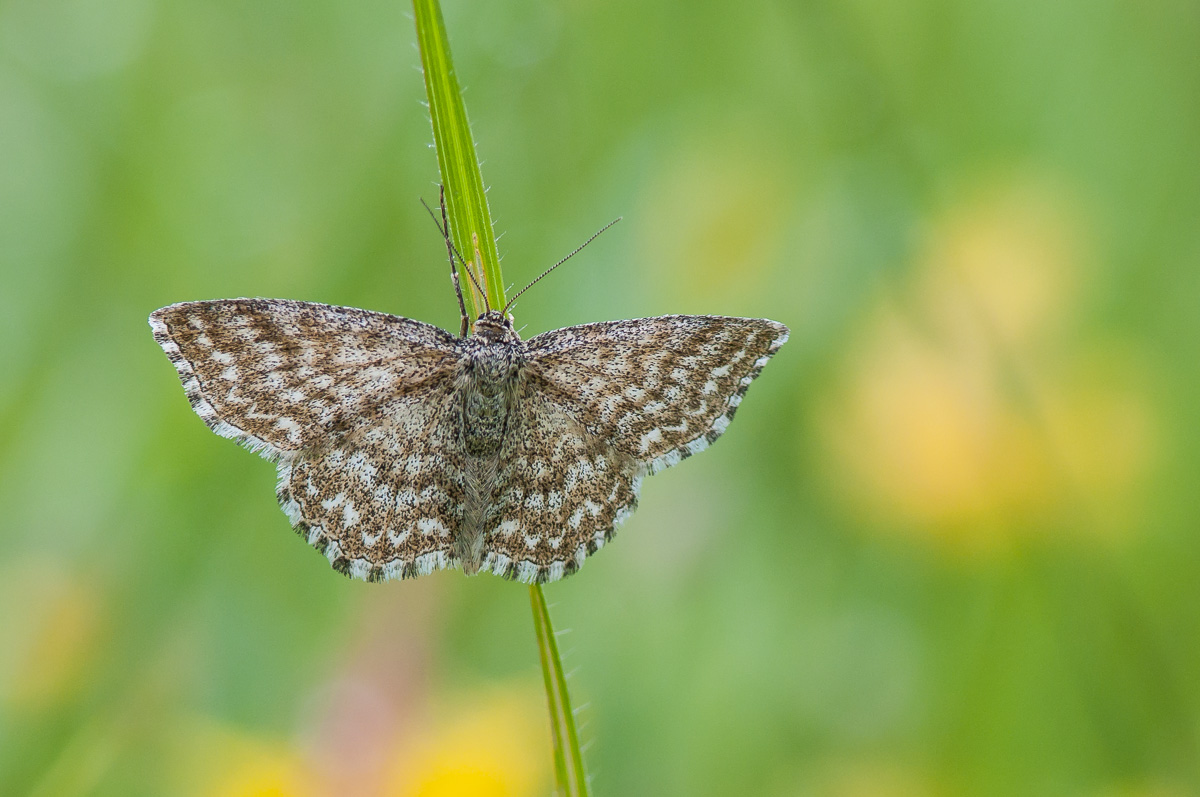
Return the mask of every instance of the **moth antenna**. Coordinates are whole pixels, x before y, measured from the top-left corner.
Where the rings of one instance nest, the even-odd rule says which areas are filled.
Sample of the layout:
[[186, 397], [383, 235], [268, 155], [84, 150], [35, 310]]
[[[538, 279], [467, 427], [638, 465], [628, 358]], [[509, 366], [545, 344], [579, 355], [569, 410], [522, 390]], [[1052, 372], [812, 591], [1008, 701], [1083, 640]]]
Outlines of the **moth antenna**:
[[[471, 269], [454, 244], [449, 233], [449, 226], [444, 201], [444, 188], [439, 185], [441, 207], [444, 223], [439, 222], [433, 211], [423, 199], [420, 200], [446, 241], [449, 249], [462, 265], [472, 283], [479, 292], [485, 296], [485, 306], [486, 304], [486, 295], [480, 286]], [[463, 316], [466, 317], [465, 306], [462, 302], [461, 292], [458, 282], [457, 271], [455, 268], [453, 278], [459, 294], [459, 299]]]
[[[444, 185], [439, 184], [439, 206], [441, 211], [442, 221], [441, 229], [447, 245], [448, 256], [451, 269], [452, 282], [460, 309], [460, 338], [466, 337], [469, 326], [469, 319], [466, 309], [454, 256], [454, 251], [451, 239], [447, 233], [449, 226], [445, 200]], [[432, 214], [432, 210], [426, 205], [426, 209]], [[426, 204], [422, 198], [422, 205]]]
[[604, 232], [620, 221], [623, 217], [618, 217], [607, 224], [595, 233], [579, 246], [546, 270], [522, 289], [510, 299], [505, 306], [503, 313], [507, 314], [509, 309], [520, 296], [558, 267], [564, 263], [579, 252]]

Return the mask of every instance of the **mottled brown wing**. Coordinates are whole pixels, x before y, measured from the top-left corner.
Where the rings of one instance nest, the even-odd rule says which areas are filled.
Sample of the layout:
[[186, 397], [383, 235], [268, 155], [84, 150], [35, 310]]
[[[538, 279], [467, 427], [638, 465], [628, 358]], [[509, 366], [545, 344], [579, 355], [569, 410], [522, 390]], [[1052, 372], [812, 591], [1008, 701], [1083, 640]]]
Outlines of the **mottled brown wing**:
[[177, 304], [158, 310], [149, 318], [155, 337], [176, 367], [195, 412], [218, 434], [235, 439], [279, 464], [278, 501], [298, 532], [327, 556], [335, 568], [351, 576], [372, 580], [413, 576], [454, 564], [451, 542], [461, 517], [462, 467], [455, 457], [458, 415], [447, 407], [453, 401], [457, 339], [436, 327], [399, 317], [357, 309], [282, 300], [238, 299]]
[[555, 581], [578, 570], [587, 556], [601, 547], [636, 506], [642, 474], [638, 461], [615, 450], [608, 442], [591, 434], [544, 391], [550, 387], [533, 374], [524, 383], [519, 401], [515, 403], [499, 458], [498, 476], [483, 540], [484, 557], [481, 569], [529, 583]]
[[398, 393], [420, 392], [428, 381], [440, 379], [456, 364], [455, 337], [436, 327], [409, 319], [352, 308], [283, 300], [238, 299], [181, 303], [156, 310], [149, 318], [154, 335], [176, 368], [194, 410], [218, 435], [234, 439], [276, 461], [332, 434], [347, 433], [371, 421], [373, 405]]
[[460, 413], [454, 410], [456, 395], [449, 379], [418, 394], [401, 395], [379, 406], [376, 421], [325, 445], [316, 445], [279, 464], [278, 500], [299, 534], [327, 557], [334, 568], [352, 577], [371, 581], [412, 577], [455, 565], [453, 539], [461, 524], [464, 499], [463, 462], [457, 457]]
[[707, 447], [726, 430], [750, 384], [788, 338], [788, 327], [770, 320], [708, 316], [665, 316], [568, 327], [539, 335], [529, 341], [530, 369], [544, 379], [559, 406], [595, 437], [612, 445], [617, 451], [642, 463], [648, 473], [655, 473]]
[[485, 538], [484, 569], [523, 581], [554, 581], [577, 570], [588, 555], [600, 548], [636, 507], [642, 479], [704, 448], [725, 431], [750, 383], [787, 339], [787, 327], [769, 320], [697, 316], [670, 316], [569, 327], [537, 336], [528, 342], [529, 361], [501, 456], [501, 468]]

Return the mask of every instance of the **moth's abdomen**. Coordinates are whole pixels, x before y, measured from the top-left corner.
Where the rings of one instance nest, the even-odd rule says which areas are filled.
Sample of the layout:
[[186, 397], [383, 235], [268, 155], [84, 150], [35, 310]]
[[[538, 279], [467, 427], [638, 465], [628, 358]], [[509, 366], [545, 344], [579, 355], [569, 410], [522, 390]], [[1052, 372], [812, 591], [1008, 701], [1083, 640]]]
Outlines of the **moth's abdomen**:
[[454, 542], [455, 555], [468, 575], [478, 572], [482, 564], [484, 530], [494, 509], [493, 500], [502, 448], [516, 404], [515, 390], [520, 380], [519, 373], [520, 354], [511, 347], [503, 344], [484, 344], [470, 354], [461, 381], [463, 450], [466, 455], [466, 496], [461, 524]]
[[493, 458], [498, 455], [512, 404], [518, 377], [517, 359], [506, 346], [487, 346], [474, 355], [468, 371], [463, 394], [463, 425], [466, 453], [472, 457]]
[[464, 402], [464, 441], [467, 454], [473, 457], [490, 458], [498, 455], [508, 412], [507, 402], [504, 394], [490, 396], [478, 391], [471, 391], [466, 394]]

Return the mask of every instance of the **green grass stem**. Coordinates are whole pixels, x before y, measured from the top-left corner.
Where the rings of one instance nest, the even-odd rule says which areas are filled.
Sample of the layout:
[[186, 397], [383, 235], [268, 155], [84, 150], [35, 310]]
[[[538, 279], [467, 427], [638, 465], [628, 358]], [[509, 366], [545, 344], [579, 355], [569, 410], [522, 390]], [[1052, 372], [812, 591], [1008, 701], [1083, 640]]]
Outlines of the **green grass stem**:
[[[487, 291], [487, 304], [496, 309], [504, 306], [504, 290], [494, 232], [473, 138], [453, 64], [440, 6], [437, 0], [413, 0], [418, 41], [425, 80], [435, 146], [453, 240], [462, 256], [472, 265], [477, 280]], [[461, 279], [465, 289], [469, 288], [472, 306], [477, 316], [485, 303], [470, 279]]]

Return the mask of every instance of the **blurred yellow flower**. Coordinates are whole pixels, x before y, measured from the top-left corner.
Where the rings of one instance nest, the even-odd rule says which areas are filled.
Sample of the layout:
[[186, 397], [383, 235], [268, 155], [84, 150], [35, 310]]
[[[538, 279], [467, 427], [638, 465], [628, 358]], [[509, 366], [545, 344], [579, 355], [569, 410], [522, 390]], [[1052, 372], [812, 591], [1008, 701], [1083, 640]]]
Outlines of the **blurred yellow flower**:
[[981, 343], [1025, 349], [1021, 354], [1030, 354], [1029, 348], [1061, 332], [1076, 309], [1074, 301], [1080, 283], [1080, 263], [1086, 256], [1081, 227], [1066, 198], [1039, 184], [1002, 182], [987, 186], [934, 224], [917, 275], [923, 308], [947, 335], [970, 337], [980, 335], [996, 338]]
[[996, 549], [1049, 523], [1088, 532], [1120, 530], [1129, 521], [1136, 491], [1154, 459], [1154, 413], [1133, 359], [1112, 346], [1092, 349], [1074, 341], [1068, 333], [1078, 291], [1080, 249], [1070, 213], [1053, 193], [1024, 186], [991, 192], [934, 226], [929, 248], [906, 289], [881, 298], [869, 317], [844, 375], [819, 418], [847, 500], [882, 527], [904, 529], [966, 549]]
[[185, 735], [179, 754], [176, 792], [201, 797], [316, 797], [324, 793], [303, 760], [286, 742], [258, 735], [246, 730], [201, 722], [193, 726]]
[[61, 566], [45, 561], [14, 560], [0, 577], [0, 606], [5, 607], [0, 629], [0, 700], [12, 708], [23, 710], [38, 710], [50, 707], [73, 696], [84, 681], [97, 650], [105, 618], [103, 596], [90, 580]]
[[798, 777], [799, 783], [789, 783], [779, 790], [780, 795], [802, 794], [811, 797], [933, 797], [946, 793], [945, 789], [938, 786], [925, 775], [907, 766], [893, 763], [864, 760], [834, 761], [814, 771], [807, 771]]
[[641, 262], [655, 265], [647, 272], [666, 281], [656, 288], [681, 305], [719, 301], [724, 304], [763, 295], [769, 280], [768, 266], [776, 262], [784, 240], [783, 212], [787, 205], [787, 189], [770, 154], [772, 141], [755, 141], [753, 133], [738, 131], [682, 145], [663, 162], [658, 173], [649, 179], [642, 202], [643, 210], [638, 216], [647, 221], [641, 237]]
[[240, 767], [228, 773], [223, 781], [219, 781], [208, 793], [214, 797], [299, 797], [315, 793], [309, 789], [304, 775], [295, 765], [293, 760], [283, 755], [268, 754], [252, 761], [247, 761]]
[[319, 762], [307, 760], [300, 744], [206, 721], [186, 724], [176, 747], [173, 793], [208, 797], [520, 797], [545, 793], [551, 761], [550, 741], [537, 691], [523, 685], [476, 697], [467, 703], [434, 712], [444, 720], [412, 721], [398, 733], [390, 763], [383, 772], [345, 773], [320, 771]]
[[551, 754], [549, 732], [545, 725], [543, 697], [536, 689], [510, 686], [502, 691], [480, 697], [461, 707], [437, 712], [446, 717], [420, 736], [403, 741], [386, 794], [390, 797], [516, 797], [545, 794]]

